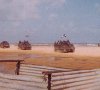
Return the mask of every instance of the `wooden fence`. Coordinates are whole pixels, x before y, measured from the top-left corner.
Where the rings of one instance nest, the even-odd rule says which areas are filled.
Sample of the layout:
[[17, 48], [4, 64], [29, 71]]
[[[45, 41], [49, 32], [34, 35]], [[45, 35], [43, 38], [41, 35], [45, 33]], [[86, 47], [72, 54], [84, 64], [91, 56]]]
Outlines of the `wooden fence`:
[[16, 66], [14, 67], [16, 67], [15, 74], [19, 75], [20, 65], [22, 61], [23, 61], [25, 60], [14, 59], [16, 60], [4, 59], [0, 59], [0, 63], [4, 62], [8, 62], [11, 63], [9, 62], [13, 63], [11, 62], [16, 62]]
[[100, 69], [86, 70], [79, 70], [67, 69], [55, 68], [51, 67], [41, 66], [26, 64], [22, 63], [20, 67], [20, 70], [19, 75], [4, 74], [0, 73], [0, 90], [100, 90]]
[[48, 76], [48, 90], [100, 90], [100, 71], [96, 70], [69, 70], [67, 71], [51, 71], [47, 72], [49, 71], [43, 72], [43, 73]]
[[[20, 74], [23, 75], [27, 75], [32, 76], [30, 75], [38, 76], [40, 79], [40, 76], [43, 80], [42, 81], [42, 85], [37, 83], [37, 85], [42, 86], [45, 86], [45, 90], [47, 88], [49, 90], [100, 90], [100, 69], [88, 70], [80, 70], [66, 69], [54, 68], [41, 66], [29, 65], [22, 64], [21, 67], [21, 69]], [[44, 85], [43, 84], [44, 82]]]

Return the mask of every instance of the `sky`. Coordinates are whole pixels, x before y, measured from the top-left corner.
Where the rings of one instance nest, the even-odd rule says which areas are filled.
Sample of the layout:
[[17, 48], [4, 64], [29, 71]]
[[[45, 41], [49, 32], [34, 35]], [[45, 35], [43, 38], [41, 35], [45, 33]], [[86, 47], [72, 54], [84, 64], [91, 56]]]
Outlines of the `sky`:
[[57, 40], [61, 39], [62, 35], [65, 34], [67, 35], [66, 39], [68, 39], [72, 42], [77, 43], [85, 43], [83, 42], [92, 43], [96, 43], [100, 42], [100, 0], [0, 0], [0, 41], [6, 40], [12, 43], [15, 43], [19, 41], [20, 40], [27, 40], [33, 43], [52, 43]]

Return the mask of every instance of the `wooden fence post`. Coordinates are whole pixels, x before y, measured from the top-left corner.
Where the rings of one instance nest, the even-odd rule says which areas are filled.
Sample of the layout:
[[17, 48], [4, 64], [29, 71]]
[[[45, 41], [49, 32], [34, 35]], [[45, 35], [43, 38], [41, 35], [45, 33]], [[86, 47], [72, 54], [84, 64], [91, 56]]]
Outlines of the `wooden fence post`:
[[20, 65], [20, 61], [18, 61], [16, 65], [16, 74], [19, 75]]
[[48, 74], [48, 90], [51, 90], [51, 74]]

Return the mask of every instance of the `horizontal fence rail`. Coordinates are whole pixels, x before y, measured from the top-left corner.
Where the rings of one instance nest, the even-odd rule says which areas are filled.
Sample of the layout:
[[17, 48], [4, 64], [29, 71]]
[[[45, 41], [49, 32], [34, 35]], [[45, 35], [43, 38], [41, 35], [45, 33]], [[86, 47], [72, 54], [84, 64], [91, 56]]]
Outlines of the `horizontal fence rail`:
[[5, 62], [10, 62], [8, 63], [12, 62], [10, 63], [15, 62], [16, 62], [16, 67], [15, 74], [18, 75], [19, 75], [20, 66], [21, 62], [25, 61], [24, 60], [16, 59], [12, 60], [8, 59], [0, 59], [0, 63]]
[[22, 63], [21, 62], [19, 73], [19, 75], [4, 74], [0, 73], [0, 90], [100, 90], [100, 69], [86, 70], [81, 70], [65, 69], [57, 68], [42, 66], [33, 65]]
[[23, 75], [27, 75], [31, 76], [32, 75], [36, 76], [40, 77], [39, 76], [43, 78], [45, 83], [46, 83], [47, 90], [86, 90], [84, 89], [89, 90], [100, 90], [100, 69], [87, 70], [67, 69], [55, 68], [51, 67], [39, 66], [33, 65], [21, 64], [20, 74]]
[[65, 71], [66, 70], [62, 71], [58, 70], [60, 71], [55, 70], [57, 71], [46, 71], [42, 73], [48, 76], [48, 90], [100, 90], [100, 69], [95, 69], [93, 70], [73, 70], [69, 71], [71, 70]]

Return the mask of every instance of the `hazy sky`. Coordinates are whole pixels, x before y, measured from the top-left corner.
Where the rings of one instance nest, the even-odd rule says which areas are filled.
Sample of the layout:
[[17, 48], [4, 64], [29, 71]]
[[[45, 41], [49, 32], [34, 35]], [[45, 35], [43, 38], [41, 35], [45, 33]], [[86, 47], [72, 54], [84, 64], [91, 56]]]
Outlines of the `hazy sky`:
[[38, 43], [53, 42], [56, 40], [60, 39], [60, 37], [64, 34], [66, 34], [69, 40], [70, 40], [73, 42], [100, 42], [100, 0], [0, 0], [0, 41], [5, 40], [12, 42], [17, 42], [17, 41], [26, 39], [34, 43]]

